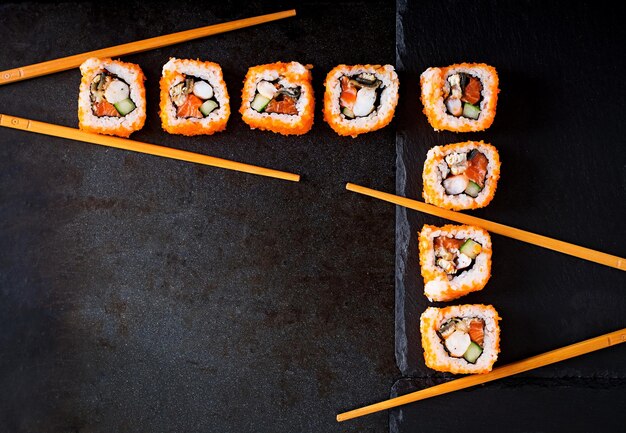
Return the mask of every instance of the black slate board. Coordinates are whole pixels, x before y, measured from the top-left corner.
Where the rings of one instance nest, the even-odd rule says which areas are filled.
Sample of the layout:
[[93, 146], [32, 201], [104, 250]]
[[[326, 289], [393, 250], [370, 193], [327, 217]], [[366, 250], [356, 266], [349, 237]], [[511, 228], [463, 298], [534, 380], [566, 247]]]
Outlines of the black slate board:
[[[394, 210], [384, 203], [370, 202], [343, 189], [346, 181], [355, 181], [392, 191], [394, 182], [394, 132], [391, 127], [356, 139], [338, 137], [322, 120], [320, 104], [325, 74], [338, 63], [394, 62], [394, 3], [336, 2], [201, 2], [160, 2], [25, 3], [0, 5], [0, 70], [158, 35], [297, 7], [298, 16], [290, 19], [125, 57], [141, 65], [147, 76], [148, 116], [145, 128], [131, 138], [303, 174], [303, 181], [297, 184], [0, 128], [0, 432], [281, 432], [384, 431], [389, 423], [386, 413], [349, 423], [336, 424], [335, 413], [366, 401], [384, 399], [398, 374], [393, 355]], [[210, 137], [172, 137], [161, 130], [157, 111], [160, 69], [170, 56], [210, 59], [222, 64], [233, 110], [226, 132]], [[243, 77], [250, 65], [291, 59], [313, 64], [314, 89], [317, 100], [314, 130], [302, 137], [285, 137], [262, 131], [251, 131], [238, 114]], [[80, 74], [73, 70], [0, 87], [0, 112], [76, 127], [76, 104]], [[345, 10], [358, 11], [346, 27]], [[341, 41], [357, 41], [347, 49]]]
[[[409, 2], [397, 1], [397, 66], [402, 84], [396, 137], [397, 155], [396, 191], [399, 195], [421, 199], [421, 173], [427, 150], [433, 146], [468, 140], [483, 140], [497, 146], [502, 160], [501, 177], [494, 200], [487, 208], [467, 213], [620, 256], [625, 256], [626, 178], [625, 125], [622, 119], [624, 90], [615, 84], [624, 69], [623, 45], [625, 32], [620, 17], [600, 4], [571, 2], [439, 2], [435, 1]], [[624, 327], [626, 277], [625, 273], [493, 234], [493, 275], [485, 289], [453, 302], [493, 304], [503, 318], [500, 365]], [[421, 111], [419, 76], [428, 66], [443, 66], [464, 61], [485, 62], [498, 68], [501, 91], [494, 125], [486, 132], [461, 134], [433, 131]], [[423, 294], [423, 282], [419, 273], [417, 235], [423, 224], [445, 224], [443, 220], [398, 208], [396, 212], [396, 359], [402, 373], [415, 379], [420, 389], [436, 378], [449, 378], [453, 376], [436, 372], [424, 366], [419, 330], [419, 316], [430, 304]], [[626, 377], [626, 347], [618, 347], [590, 356], [525, 373], [526, 378], [571, 378], [601, 384]], [[488, 404], [500, 406], [499, 400], [529, 399], [536, 390], [522, 386], [503, 393], [496, 386], [475, 395], [476, 404], [460, 409], [448, 426], [467, 428], [466, 416]], [[439, 431], [434, 421], [424, 422], [426, 410], [409, 408], [402, 417], [394, 417], [393, 431]], [[563, 405], [559, 398], [582, 398], [584, 391], [571, 391], [566, 380], [559, 392], [545, 391], [541, 397], [548, 406]], [[601, 396], [622, 396], [622, 390], [610, 390], [606, 393], [588, 393], [590, 400], [609, 404], [612, 409], [623, 409], [623, 402]], [[460, 397], [449, 396], [434, 401], [422, 407], [441, 408]], [[546, 422], [526, 430], [552, 431], [549, 414], [544, 412]], [[505, 414], [489, 426], [504, 427]], [[570, 420], [572, 425], [585, 417], [574, 412]]]
[[[524, 433], [529, 432], [563, 432], [578, 433], [623, 431], [622, 415], [626, 409], [626, 381], [618, 379], [564, 379], [506, 379], [455, 393], [445, 397], [437, 397], [395, 409], [390, 413], [390, 432], [427, 432], [431, 433], [467, 430], [486, 432]], [[421, 389], [426, 384], [431, 385], [439, 382], [421, 380], [401, 379], [392, 388], [392, 397]]]

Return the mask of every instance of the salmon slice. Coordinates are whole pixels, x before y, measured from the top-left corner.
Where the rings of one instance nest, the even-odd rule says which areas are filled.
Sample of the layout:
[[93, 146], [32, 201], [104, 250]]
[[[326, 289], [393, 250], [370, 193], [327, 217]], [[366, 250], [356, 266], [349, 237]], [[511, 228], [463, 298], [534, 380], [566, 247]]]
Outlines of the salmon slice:
[[203, 102], [200, 98], [190, 93], [187, 98], [183, 104], [178, 108], [177, 112], [177, 116], [183, 118], [202, 118], [204, 117], [200, 111], [199, 112], [199, 108]]
[[464, 240], [440, 236], [434, 239], [434, 249], [438, 249], [442, 247], [447, 250], [459, 249], [463, 244]]
[[341, 86], [342, 92], [340, 96], [340, 104], [342, 107], [346, 107], [352, 110], [356, 101], [357, 91], [356, 87], [351, 84], [348, 77], [344, 76], [341, 79]]
[[474, 105], [479, 101], [481, 96], [482, 86], [480, 80], [474, 77], [470, 77], [468, 83], [463, 91], [463, 94], [461, 98], [461, 101], [470, 103]]
[[298, 115], [295, 99], [288, 96], [284, 95], [281, 101], [273, 99], [269, 102], [265, 109], [265, 113], [272, 113], [294, 115]]
[[483, 348], [484, 340], [484, 321], [481, 319], [473, 319], [470, 323], [469, 331], [470, 339]]
[[93, 111], [96, 116], [101, 117], [107, 116], [112, 117], [121, 117], [119, 113], [113, 105], [105, 100], [103, 98], [101, 102], [95, 102], [93, 105]]
[[479, 152], [470, 159], [469, 159], [467, 163], [467, 168], [464, 173], [464, 174], [468, 179], [477, 184], [482, 188], [484, 187], [485, 179], [487, 171], [488, 161], [485, 155]]

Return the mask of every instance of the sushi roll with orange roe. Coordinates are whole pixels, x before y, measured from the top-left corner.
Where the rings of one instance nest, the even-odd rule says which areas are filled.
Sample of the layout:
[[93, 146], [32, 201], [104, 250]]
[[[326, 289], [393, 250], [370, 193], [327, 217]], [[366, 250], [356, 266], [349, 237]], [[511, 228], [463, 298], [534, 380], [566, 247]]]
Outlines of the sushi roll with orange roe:
[[324, 100], [324, 119], [338, 135], [355, 137], [360, 134], [377, 130], [387, 126], [393, 118], [398, 100], [399, 79], [392, 65], [356, 65], [352, 66], [340, 65], [331, 70], [326, 77]]
[[162, 77], [160, 81], [160, 115], [163, 129], [172, 134], [179, 134], [188, 136], [201, 135], [209, 135], [225, 129], [230, 113], [229, 97], [220, 66], [216, 63], [193, 60], [171, 58], [163, 67]]
[[483, 290], [491, 275], [491, 268], [492, 246], [489, 233], [482, 228], [464, 225], [447, 225], [440, 227], [425, 224], [419, 235], [419, 254], [421, 271], [424, 281], [424, 293], [430, 301], [449, 301], [460, 297], [474, 291]]
[[79, 129], [90, 132], [127, 137], [133, 132], [141, 129], [144, 125], [146, 117], [146, 103], [144, 82], [145, 77], [139, 65], [108, 59], [89, 58], [79, 67], [82, 75], [79, 94], [78, 107]]
[[431, 67], [421, 74], [421, 99], [423, 106], [423, 111], [432, 127], [436, 130], [445, 130], [459, 132], [481, 131], [489, 128], [494, 121], [499, 90], [498, 86], [499, 82], [495, 67], [480, 63], [462, 63], [440, 68]]
[[297, 62], [277, 62], [269, 64], [250, 67], [244, 81], [244, 87], [242, 91], [242, 104], [240, 110], [243, 121], [253, 129], [267, 130], [285, 135], [301, 135], [306, 133], [312, 128], [314, 117], [314, 98], [312, 84], [311, 65], [303, 65]]
[[487, 206], [494, 197], [500, 173], [500, 159], [496, 148], [489, 144], [482, 142], [467, 141], [443, 146], [435, 146], [428, 151], [423, 171], [423, 196], [426, 202], [442, 208], [455, 210], [474, 209]]
[[493, 306], [478, 304], [474, 305], [459, 305], [442, 308], [429, 307], [420, 317], [420, 327], [422, 344], [426, 365], [434, 370], [459, 374], [486, 373], [490, 372], [499, 355], [500, 332], [499, 323], [500, 317]]

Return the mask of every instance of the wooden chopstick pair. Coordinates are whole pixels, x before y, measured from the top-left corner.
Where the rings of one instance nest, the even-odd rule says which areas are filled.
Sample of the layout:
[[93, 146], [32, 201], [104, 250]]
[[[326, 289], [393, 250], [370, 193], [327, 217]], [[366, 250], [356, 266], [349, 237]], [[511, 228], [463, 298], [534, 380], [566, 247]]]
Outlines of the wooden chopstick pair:
[[[435, 386], [336, 415], [339, 423], [340, 422], [413, 402], [478, 385], [558, 362], [617, 344], [626, 342], [626, 328], [561, 348], [498, 368], [484, 375], [471, 375]], [[582, 247], [461, 213], [436, 207], [422, 202], [364, 187], [356, 184], [348, 183], [345, 189], [358, 193], [422, 212], [464, 224], [480, 226], [488, 231], [587, 260], [626, 271], [626, 259]]]
[[[90, 57], [117, 57], [163, 47], [195, 39], [295, 16], [297, 12], [293, 9], [285, 11], [218, 24], [138, 41], [17, 68], [0, 72], [0, 85], [37, 77], [70, 69], [77, 67]], [[299, 175], [204, 155], [132, 140], [95, 134], [68, 127], [0, 114], [0, 126], [80, 141], [185, 161], [296, 182], [300, 180]]]

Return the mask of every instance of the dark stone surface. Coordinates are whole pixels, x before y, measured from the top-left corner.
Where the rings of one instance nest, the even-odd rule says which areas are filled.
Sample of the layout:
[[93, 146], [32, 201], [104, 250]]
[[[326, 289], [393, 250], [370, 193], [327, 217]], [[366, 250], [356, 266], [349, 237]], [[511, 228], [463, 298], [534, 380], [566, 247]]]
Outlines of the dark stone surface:
[[[506, 2], [478, 1], [467, 3], [430, 1], [408, 2], [398, 1], [397, 65], [402, 83], [397, 126], [397, 193], [421, 200], [422, 184], [421, 174], [426, 153], [431, 146], [470, 140], [484, 140], [497, 146], [502, 162], [501, 177], [494, 200], [487, 208], [471, 212], [476, 216], [624, 257], [626, 240], [623, 224], [626, 219], [626, 154], [624, 150], [623, 91], [614, 85], [624, 69], [624, 57], [614, 54], [623, 50], [624, 30], [621, 17], [599, 4], [584, 2]], [[502, 317], [501, 353], [497, 366], [625, 327], [625, 273], [493, 234], [493, 275], [485, 289], [449, 303], [430, 304], [423, 294], [423, 281], [419, 273], [417, 235], [423, 224], [444, 224], [443, 220], [398, 208], [396, 212], [396, 358], [402, 374], [413, 377], [412, 386], [395, 385], [400, 393], [429, 386], [438, 378], [453, 378], [425, 367], [420, 340], [419, 317], [427, 306], [472, 303], [493, 304]], [[392, 415], [392, 432], [447, 431], [477, 427], [481, 431], [563, 431], [619, 431], [621, 419], [605, 415], [622, 413], [626, 407], [623, 385], [626, 374], [626, 346], [623, 345], [523, 374], [505, 390], [496, 383], [478, 391], [450, 395], [412, 405]], [[495, 121], [489, 131], [474, 133], [434, 132], [421, 112], [419, 74], [430, 66], [444, 66], [465, 61], [485, 62], [498, 68], [501, 89]], [[476, 414], [483, 418], [494, 411], [497, 415], [492, 421], [476, 420]], [[604, 422], [593, 429], [589, 416]], [[532, 424], [518, 424], [522, 419], [533, 419]], [[535, 385], [525, 386], [524, 378]], [[562, 429], [556, 421], [566, 422]], [[445, 417], [454, 410], [454, 417]]]
[[[0, 432], [110, 432], [163, 431], [277, 432], [386, 431], [389, 417], [383, 413], [345, 424], [336, 424], [335, 413], [387, 397], [398, 372], [393, 360], [394, 209], [384, 203], [368, 201], [343, 189], [347, 180], [394, 190], [394, 126], [356, 139], [338, 137], [322, 120], [321, 103], [325, 73], [338, 63], [394, 62], [394, 4], [345, 3], [327, 2], [297, 3], [298, 17], [124, 58], [141, 65], [147, 77], [148, 116], [145, 128], [131, 138], [303, 174], [299, 184], [221, 170], [7, 129], [0, 132]], [[145, 5], [97, 2], [52, 4], [29, 3], [0, 5], [2, 70], [162, 34], [290, 8], [288, 2], [178, 2]], [[234, 111], [226, 132], [210, 137], [169, 136], [161, 130], [157, 112], [160, 69], [170, 56], [208, 59], [222, 64]], [[302, 137], [287, 137], [248, 129], [238, 114], [242, 81], [249, 65], [290, 59], [312, 64], [317, 102], [314, 130]], [[0, 87], [0, 112], [68, 126], [77, 127], [76, 104], [80, 75], [78, 69]]]

